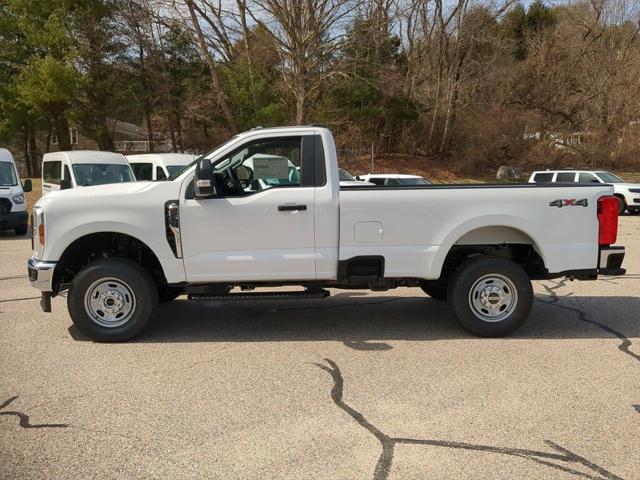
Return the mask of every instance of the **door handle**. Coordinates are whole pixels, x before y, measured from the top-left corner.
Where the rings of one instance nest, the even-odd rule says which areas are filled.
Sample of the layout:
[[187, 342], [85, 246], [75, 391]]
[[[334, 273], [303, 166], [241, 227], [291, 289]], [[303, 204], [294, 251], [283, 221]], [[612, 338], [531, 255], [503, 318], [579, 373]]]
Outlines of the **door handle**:
[[307, 206], [305, 205], [280, 205], [277, 207], [278, 211], [305, 211], [307, 210]]

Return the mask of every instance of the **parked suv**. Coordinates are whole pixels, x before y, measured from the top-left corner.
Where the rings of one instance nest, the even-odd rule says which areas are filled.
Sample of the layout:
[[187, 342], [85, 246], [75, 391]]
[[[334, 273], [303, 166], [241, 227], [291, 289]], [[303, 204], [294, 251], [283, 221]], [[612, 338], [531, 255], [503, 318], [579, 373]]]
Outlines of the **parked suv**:
[[544, 171], [534, 171], [529, 179], [529, 183], [599, 183], [612, 184], [614, 188], [614, 194], [618, 200], [618, 208], [619, 214], [623, 214], [625, 210], [632, 214], [640, 213], [640, 183], [627, 183], [619, 177], [609, 172], [605, 171], [569, 170], [546, 170]]

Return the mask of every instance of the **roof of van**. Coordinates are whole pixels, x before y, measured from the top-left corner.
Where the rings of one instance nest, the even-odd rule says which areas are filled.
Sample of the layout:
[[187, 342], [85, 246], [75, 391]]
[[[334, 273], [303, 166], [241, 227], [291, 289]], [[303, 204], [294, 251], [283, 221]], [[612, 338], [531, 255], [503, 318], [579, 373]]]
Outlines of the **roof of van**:
[[167, 165], [178, 165], [182, 166], [187, 165], [194, 161], [197, 156], [193, 154], [175, 153], [150, 153], [146, 154], [127, 155], [126, 158], [131, 163], [139, 163], [157, 160]]
[[12, 155], [10, 151], [4, 148], [0, 148], [0, 162], [6, 162], [15, 163]]
[[128, 165], [128, 162], [124, 155], [118, 153], [102, 151], [78, 150], [72, 151], [50, 152], [44, 155], [43, 161], [59, 160], [63, 158], [68, 159], [71, 163], [82, 164], [121, 164]]

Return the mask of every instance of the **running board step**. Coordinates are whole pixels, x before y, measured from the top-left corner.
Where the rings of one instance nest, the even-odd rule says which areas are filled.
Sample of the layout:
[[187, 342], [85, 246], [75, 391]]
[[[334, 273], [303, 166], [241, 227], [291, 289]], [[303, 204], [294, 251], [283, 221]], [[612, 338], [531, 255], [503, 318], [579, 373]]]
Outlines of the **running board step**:
[[271, 300], [304, 299], [313, 299], [329, 297], [330, 293], [328, 290], [322, 289], [323, 290], [283, 292], [278, 291], [274, 292], [246, 292], [230, 293], [222, 295], [191, 294], [187, 297], [191, 300], [202, 301], [226, 301], [249, 300]]

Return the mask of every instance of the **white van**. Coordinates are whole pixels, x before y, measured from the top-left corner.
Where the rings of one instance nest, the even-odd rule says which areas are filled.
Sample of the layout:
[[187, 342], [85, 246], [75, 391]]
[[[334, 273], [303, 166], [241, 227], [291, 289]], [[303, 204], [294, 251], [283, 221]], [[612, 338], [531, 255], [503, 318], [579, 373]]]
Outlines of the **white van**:
[[164, 180], [168, 178], [173, 174], [181, 170], [195, 160], [196, 155], [191, 154], [169, 153], [150, 153], [148, 154], [129, 155], [126, 157], [130, 164], [137, 180]]
[[16, 235], [25, 235], [28, 230], [28, 217], [26, 199], [24, 193], [32, 191], [32, 184], [30, 179], [26, 179], [23, 186], [20, 180], [13, 156], [7, 149], [0, 148], [0, 232], [4, 232], [13, 229]]
[[42, 191], [43, 195], [53, 191], [83, 186], [87, 186], [135, 181], [135, 177], [127, 160], [123, 155], [117, 153], [100, 151], [79, 151], [52, 152], [44, 154], [42, 168]]

